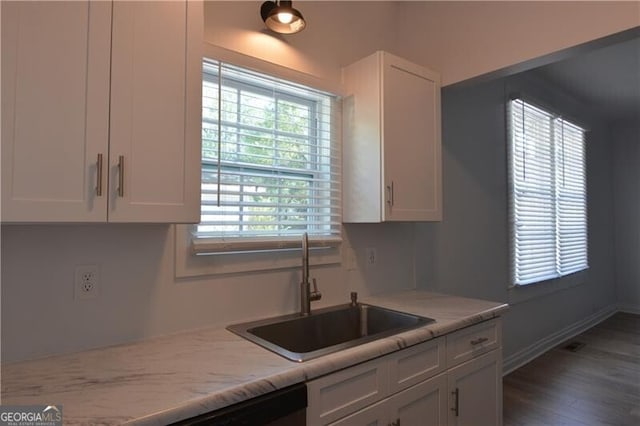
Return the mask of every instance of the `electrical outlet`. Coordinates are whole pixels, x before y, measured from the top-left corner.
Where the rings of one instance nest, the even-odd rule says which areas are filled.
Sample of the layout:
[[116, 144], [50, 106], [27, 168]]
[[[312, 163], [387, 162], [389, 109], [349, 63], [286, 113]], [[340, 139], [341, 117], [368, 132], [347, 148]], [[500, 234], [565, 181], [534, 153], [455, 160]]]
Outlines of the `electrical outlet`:
[[378, 261], [377, 252], [375, 248], [366, 248], [365, 250], [366, 262], [367, 267], [372, 267], [376, 265]]
[[99, 293], [99, 269], [97, 265], [78, 265], [75, 270], [74, 291], [74, 298], [77, 300], [90, 299], [97, 298]]

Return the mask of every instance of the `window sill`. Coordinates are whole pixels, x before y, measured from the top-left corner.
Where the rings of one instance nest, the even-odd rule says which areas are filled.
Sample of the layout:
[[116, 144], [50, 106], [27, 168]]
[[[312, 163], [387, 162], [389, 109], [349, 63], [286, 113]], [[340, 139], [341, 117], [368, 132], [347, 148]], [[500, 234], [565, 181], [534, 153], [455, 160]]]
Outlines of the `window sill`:
[[[196, 255], [192, 253], [189, 228], [190, 225], [175, 225], [175, 272], [176, 278], [182, 278], [212, 275], [234, 274], [250, 272], [266, 271], [299, 267], [301, 263], [301, 255], [299, 250], [273, 251], [268, 251], [245, 253], [237, 253], [206, 255]], [[341, 263], [340, 247], [331, 247], [333, 248], [311, 249], [309, 257], [310, 265], [318, 265], [337, 264]]]
[[588, 275], [588, 268], [565, 276], [526, 285], [514, 285], [509, 288], [508, 293], [509, 304], [514, 305], [528, 301], [528, 300], [546, 296], [556, 292], [575, 287], [586, 282]]

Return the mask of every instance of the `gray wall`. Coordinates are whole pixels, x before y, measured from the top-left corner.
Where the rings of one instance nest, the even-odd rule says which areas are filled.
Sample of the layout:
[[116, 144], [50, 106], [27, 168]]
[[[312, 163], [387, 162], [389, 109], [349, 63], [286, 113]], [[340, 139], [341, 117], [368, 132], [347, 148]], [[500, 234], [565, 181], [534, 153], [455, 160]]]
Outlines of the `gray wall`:
[[[156, 336], [209, 326], [225, 326], [232, 323], [294, 312], [299, 306], [300, 268], [183, 278], [175, 278], [175, 235], [172, 225], [104, 224], [100, 225], [3, 225], [1, 243], [1, 299], [2, 362], [10, 362], [146, 339]], [[346, 226], [343, 244], [354, 258], [344, 264], [313, 266], [310, 271], [323, 295], [322, 300], [312, 304], [314, 308], [349, 302], [349, 291], [357, 291], [362, 295], [414, 287], [413, 252], [413, 226], [409, 224], [363, 225]], [[95, 299], [74, 300], [73, 287], [75, 265], [98, 264], [100, 272], [99, 296]], [[365, 250], [368, 246], [377, 248], [378, 264], [374, 267], [366, 267]]]
[[632, 312], [640, 313], [640, 119], [634, 122], [615, 123], [612, 133], [614, 145], [614, 175], [616, 266], [616, 278], [619, 302], [621, 309]]
[[[444, 219], [441, 223], [416, 225], [416, 274], [418, 287], [453, 294], [508, 302], [512, 306], [504, 318], [504, 353], [507, 371], [563, 340], [580, 326], [595, 322], [615, 310], [616, 300], [613, 250], [612, 148], [610, 144], [608, 127], [584, 107], [533, 74], [528, 74], [465, 87], [451, 87], [443, 90], [443, 149]], [[590, 268], [584, 273], [521, 288], [510, 288], [509, 240], [508, 235], [507, 155], [505, 113], [505, 98], [512, 92], [521, 92], [560, 111], [589, 128], [587, 139], [588, 200]]]

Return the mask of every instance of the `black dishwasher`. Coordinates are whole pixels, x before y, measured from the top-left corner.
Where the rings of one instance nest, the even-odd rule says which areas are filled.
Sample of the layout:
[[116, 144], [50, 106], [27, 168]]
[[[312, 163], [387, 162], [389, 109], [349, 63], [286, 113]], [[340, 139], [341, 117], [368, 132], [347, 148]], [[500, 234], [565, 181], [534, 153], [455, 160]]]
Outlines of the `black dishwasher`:
[[201, 426], [205, 425], [210, 426], [304, 426], [306, 422], [307, 392], [306, 385], [302, 383], [291, 386], [245, 401], [205, 414], [172, 424], [178, 426], [194, 425]]

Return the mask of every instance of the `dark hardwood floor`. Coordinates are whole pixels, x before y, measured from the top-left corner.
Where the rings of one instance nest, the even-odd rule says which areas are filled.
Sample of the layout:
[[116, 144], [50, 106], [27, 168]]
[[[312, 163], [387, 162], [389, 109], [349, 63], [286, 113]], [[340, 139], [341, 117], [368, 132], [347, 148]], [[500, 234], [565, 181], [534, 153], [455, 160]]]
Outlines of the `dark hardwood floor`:
[[[504, 401], [504, 426], [565, 425], [640, 425], [640, 315], [618, 313], [600, 324], [560, 345], [524, 366], [504, 377], [503, 385]], [[573, 351], [566, 346], [575, 342], [584, 344]]]

